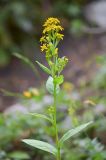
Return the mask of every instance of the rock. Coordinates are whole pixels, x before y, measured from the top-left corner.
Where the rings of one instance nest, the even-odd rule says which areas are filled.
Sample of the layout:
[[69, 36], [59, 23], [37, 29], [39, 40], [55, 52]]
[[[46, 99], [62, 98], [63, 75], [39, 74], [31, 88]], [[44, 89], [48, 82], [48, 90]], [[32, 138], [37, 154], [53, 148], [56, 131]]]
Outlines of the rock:
[[85, 16], [87, 19], [89, 21], [94, 23], [101, 28], [106, 29], [106, 1], [102, 0], [98, 1], [96, 1], [91, 3], [85, 7]]
[[53, 97], [49, 95], [45, 95], [42, 101], [43, 104], [47, 106], [51, 105], [53, 102]]
[[95, 107], [94, 108], [94, 113], [98, 115], [103, 114], [101, 113], [106, 113], [106, 108], [103, 104], [99, 104]]
[[23, 114], [30, 112], [41, 112], [44, 107], [42, 104], [43, 103], [39, 103], [35, 101], [31, 100], [29, 100], [29, 102], [27, 104], [17, 103], [7, 108], [4, 112], [4, 114], [13, 114], [18, 112], [19, 113], [25, 113]]
[[27, 107], [24, 106], [19, 103], [17, 103], [7, 108], [4, 112], [4, 114], [13, 114], [18, 112], [19, 114], [19, 112], [22, 113], [28, 113], [28, 111]]
[[44, 108], [50, 106], [53, 102], [53, 98], [51, 96], [47, 95], [45, 96], [44, 96], [41, 102], [35, 101], [36, 100], [32, 100], [26, 101], [28, 102], [24, 104], [20, 102], [21, 103], [17, 103], [7, 108], [4, 112], [6, 114], [11, 114], [19, 112], [20, 113], [36, 112], [40, 112], [43, 111]]

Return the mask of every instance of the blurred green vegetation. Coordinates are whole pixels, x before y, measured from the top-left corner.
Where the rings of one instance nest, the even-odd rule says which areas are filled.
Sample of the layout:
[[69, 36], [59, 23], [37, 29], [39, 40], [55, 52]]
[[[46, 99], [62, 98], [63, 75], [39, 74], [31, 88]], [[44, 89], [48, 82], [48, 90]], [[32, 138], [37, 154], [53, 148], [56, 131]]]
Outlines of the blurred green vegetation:
[[[98, 70], [90, 83], [84, 86], [84, 93], [81, 92], [83, 86], [79, 86], [79, 90], [77, 90], [73, 84], [69, 82], [64, 82], [61, 91], [58, 95], [58, 119], [59, 123], [58, 127], [60, 132], [59, 135], [63, 135], [63, 133], [71, 127], [72, 129], [79, 124], [93, 120], [94, 122], [92, 126], [86, 131], [82, 133], [77, 135], [70, 141], [66, 142], [65, 149], [62, 153], [64, 159], [70, 160], [70, 156], [72, 160], [106, 160], [106, 120], [105, 116], [106, 112], [106, 99], [105, 101], [106, 93], [106, 79], [105, 81], [106, 72], [104, 72], [104, 68], [106, 69], [106, 55], [96, 57], [98, 66]], [[42, 121], [42, 120], [31, 115], [27, 114], [27, 112], [35, 112], [37, 108], [38, 114], [40, 109], [42, 113], [48, 114], [48, 109], [52, 104], [52, 100], [50, 96], [46, 93], [44, 87], [40, 88], [42, 89], [30, 88], [21, 94], [20, 95], [20, 106], [13, 107], [9, 110], [5, 110], [4, 113], [0, 113], [0, 159], [3, 160], [33, 159], [42, 160], [40, 159], [49, 160], [50, 156], [41, 151], [30, 148], [26, 145], [21, 142], [21, 139], [26, 138], [34, 138], [52, 143], [52, 139], [49, 137], [55, 138], [54, 134], [54, 130], [47, 121]], [[91, 91], [95, 91], [95, 94], [91, 94], [88, 96], [83, 96], [86, 92], [88, 86]], [[6, 94], [8, 96], [11, 94], [7, 91]], [[42, 125], [44, 127], [38, 127]], [[51, 160], [54, 158], [51, 156]], [[79, 92], [81, 94], [78, 96]], [[103, 75], [102, 73], [103, 68]]]
[[97, 56], [96, 60], [97, 58], [97, 62], [99, 67], [99, 75], [98, 73], [94, 79], [93, 84], [95, 87], [96, 88], [100, 90], [105, 91], [106, 89], [106, 55], [102, 55], [104, 56]]
[[[58, 96], [59, 105], [58, 120], [61, 122], [58, 127], [61, 129], [60, 136], [67, 128], [66, 124], [71, 125], [71, 127], [75, 127], [78, 123], [85, 122], [92, 120], [94, 121], [94, 125], [89, 129], [87, 133], [83, 132], [79, 137], [79, 135], [72, 139], [71, 144], [69, 141], [65, 148], [63, 155], [63, 159], [72, 160], [106, 160], [106, 117], [105, 119], [106, 111], [106, 55], [97, 57], [98, 70], [93, 79], [89, 83], [84, 85], [84, 93], [81, 92], [82, 88], [83, 87], [79, 86], [79, 91], [74, 88], [73, 84], [69, 83], [64, 84], [63, 88]], [[67, 30], [69, 32], [76, 34], [80, 32], [81, 28], [85, 22], [84, 21], [82, 11], [83, 6], [90, 2], [87, 0], [50, 0], [28, 0], [24, 1], [20, 0], [1, 0], [0, 3], [0, 68], [7, 66], [11, 61], [13, 54], [18, 52], [21, 53], [26, 54], [26, 50], [28, 45], [30, 46], [33, 41], [34, 43], [33, 45], [37, 44], [40, 36], [44, 19], [50, 16], [60, 17], [58, 18], [61, 19], [63, 25]], [[48, 111], [48, 105], [45, 103], [41, 103], [45, 98], [44, 93], [41, 88], [39, 96], [33, 96], [31, 98], [26, 98], [22, 95], [18, 98], [23, 98], [19, 101], [23, 104], [21, 105], [26, 104], [25, 108], [22, 108], [21, 113], [0, 113], [0, 160], [7, 160], [32, 159], [36, 158], [38, 160], [42, 159], [46, 160], [50, 160], [50, 156], [48, 156], [40, 151], [30, 148], [21, 143], [21, 139], [26, 138], [34, 138], [38, 139], [52, 142], [50, 135], [54, 138], [54, 132], [52, 127], [47, 123], [30, 115], [24, 113], [25, 109], [30, 111], [30, 101], [34, 100], [34, 104], [38, 104], [38, 106], [42, 107], [46, 114]], [[87, 97], [83, 97], [88, 87], [95, 94], [92, 94]], [[14, 55], [23, 60], [23, 56]], [[33, 64], [30, 64], [30, 67], [34, 68]], [[32, 87], [27, 91], [33, 91]], [[30, 63], [26, 59], [25, 63]], [[64, 127], [60, 124], [63, 123]], [[53, 159], [51, 156], [51, 160]], [[41, 127], [38, 126], [45, 126]]]
[[[43, 121], [40, 119], [28, 114], [27, 114], [26, 110], [30, 112], [31, 108], [31, 103], [33, 102], [36, 110], [37, 105], [41, 107], [43, 113], [44, 111], [46, 115], [48, 111], [48, 105], [46, 101], [44, 101], [47, 95], [45, 95], [44, 90], [41, 89], [38, 96], [33, 96], [22, 100], [21, 103], [22, 104], [21, 108], [17, 106], [16, 111], [8, 110], [0, 114], [0, 159], [5, 160], [32, 159], [34, 158], [38, 160], [42, 159], [46, 160], [50, 160], [50, 155], [45, 154], [45, 152], [40, 151], [36, 149], [31, 148], [21, 142], [21, 139], [26, 138], [32, 138], [43, 140], [52, 143], [51, 135], [54, 140], [55, 138], [54, 130], [51, 126], [47, 121]], [[97, 115], [95, 108], [97, 106], [93, 106], [89, 103], [85, 104], [81, 99], [72, 99], [73, 92], [70, 87], [70, 91], [62, 89], [58, 97], [58, 118], [59, 124], [58, 126], [60, 131], [59, 135], [62, 136], [63, 133], [71, 127], [74, 127], [79, 124], [83, 121], [83, 123], [93, 119], [94, 123], [88, 130], [83, 132], [77, 135], [72, 139], [70, 141], [66, 142], [65, 149], [63, 153], [63, 159], [70, 160], [70, 156], [72, 160], [80, 160], [84, 159], [85, 160], [89, 159], [94, 160], [103, 160], [106, 158], [105, 141], [104, 137], [101, 135], [106, 133], [106, 129], [105, 125], [106, 121], [104, 115], [102, 114]], [[76, 118], [77, 120], [77, 125], [76, 122], [72, 120]], [[99, 100], [95, 105], [99, 104]], [[42, 125], [44, 127], [38, 127]], [[51, 160], [54, 158], [51, 156]], [[49, 102], [51, 104], [52, 104], [52, 102]], [[68, 117], [68, 122], [67, 120]]]
[[69, 32], [78, 34], [81, 30], [81, 28], [84, 22], [83, 17], [82, 10], [83, 6], [89, 2], [88, 0], [53, 0], [24, 0], [26, 1], [18, 0], [10, 0], [12, 1], [6, 0], [1, 0], [0, 3], [0, 67], [3, 67], [9, 64], [11, 60], [11, 53], [15, 52], [19, 52], [25, 54], [28, 45], [30, 47], [32, 42], [38, 43], [39, 37], [41, 33], [42, 25], [45, 18], [52, 16], [59, 17], [60, 20], [61, 18], [62, 24], [63, 26], [69, 30]]

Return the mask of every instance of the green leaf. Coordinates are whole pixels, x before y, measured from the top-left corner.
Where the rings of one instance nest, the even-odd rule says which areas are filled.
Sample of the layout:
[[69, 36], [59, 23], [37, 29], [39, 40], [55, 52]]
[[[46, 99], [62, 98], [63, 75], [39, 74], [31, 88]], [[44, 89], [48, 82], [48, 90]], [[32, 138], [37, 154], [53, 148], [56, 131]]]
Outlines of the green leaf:
[[17, 53], [13, 53], [13, 55], [21, 60], [25, 63], [29, 65], [32, 69], [36, 76], [37, 75], [40, 79], [39, 75], [40, 76], [38, 71], [35, 66], [29, 58], [21, 54]]
[[47, 116], [42, 114], [34, 113], [27, 113], [29, 114], [36, 117], [45, 119], [51, 122], [52, 124], [52, 120]]
[[[49, 93], [53, 94], [54, 90], [54, 86], [53, 79], [50, 75], [46, 83], [46, 87]], [[56, 93], [58, 94], [60, 90], [60, 89], [59, 85], [56, 85]]]
[[54, 80], [55, 83], [59, 85], [63, 83], [64, 79], [63, 75], [59, 75], [61, 76], [56, 77]]
[[23, 158], [23, 160], [28, 159], [30, 159], [29, 155], [25, 152], [21, 151], [15, 151], [13, 152], [8, 155], [10, 159], [11, 158], [14, 159], [18, 159], [22, 160]]
[[47, 152], [51, 153], [56, 156], [57, 152], [57, 149], [53, 146], [52, 145], [42, 141], [30, 139], [26, 139], [22, 140], [23, 142], [29, 145], [42, 150]]
[[51, 71], [46, 67], [39, 62], [37, 60], [36, 62], [40, 67], [42, 70], [49, 74], [51, 74]]
[[0, 89], [1, 92], [6, 96], [16, 97], [23, 98], [23, 95], [19, 93], [11, 92], [4, 89]]
[[73, 136], [81, 131], [87, 127], [88, 127], [88, 124], [89, 126], [92, 122], [91, 120], [91, 122], [83, 124], [79, 126], [74, 129], [72, 129], [65, 133], [62, 138], [61, 138], [59, 142], [60, 143], [60, 147], [63, 143], [64, 142]]

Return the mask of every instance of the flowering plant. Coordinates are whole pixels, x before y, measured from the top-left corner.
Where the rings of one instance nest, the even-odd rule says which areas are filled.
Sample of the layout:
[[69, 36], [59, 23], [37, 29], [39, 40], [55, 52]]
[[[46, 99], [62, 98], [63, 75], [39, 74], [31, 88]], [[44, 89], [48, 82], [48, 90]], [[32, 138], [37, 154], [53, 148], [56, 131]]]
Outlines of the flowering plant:
[[56, 160], [61, 160], [61, 149], [63, 146], [64, 142], [82, 130], [92, 123], [92, 122], [87, 123], [79, 126], [66, 132], [61, 138], [59, 138], [57, 120], [57, 95], [60, 91], [60, 86], [63, 82], [64, 81], [64, 77], [61, 73], [68, 62], [68, 60], [65, 56], [63, 57], [59, 57], [57, 45], [58, 45], [59, 41], [63, 39], [63, 34], [61, 34], [61, 32], [63, 29], [60, 24], [60, 21], [56, 18], [52, 18], [52, 17], [47, 19], [43, 26], [44, 27], [43, 34], [43, 35], [40, 40], [41, 44], [41, 51], [46, 53], [46, 60], [48, 64], [48, 67], [44, 66], [44, 65], [37, 61], [36, 60], [37, 63], [43, 70], [45, 72], [49, 75], [48, 79], [46, 83], [46, 87], [49, 93], [53, 95], [54, 103], [53, 101], [53, 106], [49, 107], [49, 114], [47, 115], [35, 113], [30, 113], [30, 114], [40, 118], [42, 118], [50, 122], [53, 127], [54, 127], [55, 133], [55, 145], [52, 145], [46, 142], [40, 141], [39, 140], [27, 139], [21, 140], [24, 142], [34, 147], [48, 152], [53, 154], [55, 156]]

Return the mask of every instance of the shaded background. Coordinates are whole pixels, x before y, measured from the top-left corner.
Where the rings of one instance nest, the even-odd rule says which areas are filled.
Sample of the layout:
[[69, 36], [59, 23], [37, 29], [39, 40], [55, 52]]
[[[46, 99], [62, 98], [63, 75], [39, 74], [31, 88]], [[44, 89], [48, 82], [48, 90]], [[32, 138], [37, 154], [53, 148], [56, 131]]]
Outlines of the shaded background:
[[[28, 57], [33, 61], [38, 60], [45, 63], [44, 55], [40, 53], [40, 46], [39, 39], [41, 35], [42, 31], [42, 24], [44, 23], [45, 19], [51, 16], [59, 18], [64, 29], [64, 40], [59, 44], [60, 52], [60, 56], [65, 55], [69, 58], [69, 62], [67, 67], [65, 71], [64, 70], [66, 80], [71, 82], [77, 86], [81, 83], [89, 83], [92, 77], [97, 70], [97, 66], [95, 62], [95, 56], [98, 55], [105, 54], [106, 50], [106, 42], [105, 44], [106, 36], [105, 31], [106, 27], [105, 23], [106, 11], [106, 1], [80, 0], [28, 0], [24, 1], [20, 0], [1, 0], [0, 3], [0, 87], [12, 91], [21, 92], [30, 86], [35, 86], [40, 85], [38, 76], [35, 77], [32, 71], [25, 65], [18, 60], [13, 54], [15, 51]], [[14, 102], [14, 98], [6, 98], [1, 95], [0, 100], [0, 109], [1, 111], [6, 107]], [[46, 76], [40, 69], [36, 66], [40, 73], [44, 78], [40, 80], [45, 80]]]
[[[48, 107], [52, 105], [53, 100], [44, 87], [48, 76], [43, 72], [35, 62], [36, 60], [46, 65], [45, 54], [42, 54], [40, 50], [40, 44], [39, 40], [42, 34], [42, 26], [45, 20], [49, 17], [57, 17], [61, 22], [61, 24], [64, 28], [63, 35], [64, 33], [64, 39], [59, 44], [59, 53], [60, 57], [67, 56], [69, 60], [69, 62], [63, 72], [65, 79], [65, 81], [61, 87], [61, 91], [58, 96], [58, 106], [57, 110], [58, 114], [57, 118], [59, 131], [59, 136], [62, 136], [67, 130], [80, 124], [88, 122], [92, 120], [94, 121], [93, 125], [88, 128], [88, 130], [77, 136], [73, 137], [71, 143], [69, 142], [64, 146], [62, 158], [64, 159], [71, 160], [106, 160], [106, 0], [0, 0], [0, 156], [0, 160], [19, 160], [17, 159], [48, 160], [53, 159], [53, 157], [41, 151], [29, 147], [21, 142], [22, 139], [27, 138], [37, 139], [49, 142], [51, 145], [55, 139], [55, 134], [53, 129], [50, 124], [40, 119], [35, 119], [35, 117], [26, 115], [27, 112], [35, 112], [42, 113], [49, 115], [48, 111]], [[34, 70], [23, 61], [16, 57], [16, 53], [22, 56], [27, 57], [34, 63], [32, 65]], [[29, 91], [31, 95], [33, 90], [33, 96], [28, 98], [22, 95], [23, 91]], [[1, 92], [2, 88], [3, 90], [13, 92], [7, 96]], [[16, 93], [15, 97], [12, 93]]]

